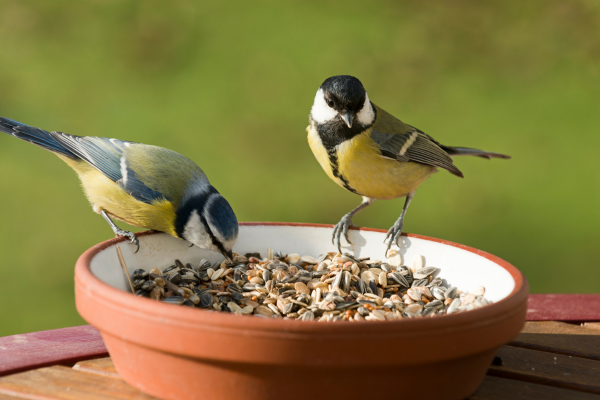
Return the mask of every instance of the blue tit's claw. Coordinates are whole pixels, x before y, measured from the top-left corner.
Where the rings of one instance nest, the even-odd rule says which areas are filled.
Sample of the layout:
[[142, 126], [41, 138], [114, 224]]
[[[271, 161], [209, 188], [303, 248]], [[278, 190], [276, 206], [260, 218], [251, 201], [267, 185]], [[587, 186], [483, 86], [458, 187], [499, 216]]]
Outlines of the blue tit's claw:
[[350, 215], [345, 215], [335, 227], [333, 231], [332, 238], [332, 243], [337, 246], [339, 253], [342, 254], [341, 245], [341, 239], [342, 233], [349, 244], [353, 243], [349, 240], [348, 231], [349, 227], [353, 226]]
[[130, 244], [136, 244], [137, 247], [135, 252], [134, 253], [138, 252], [140, 248], [140, 244], [138, 239], [137, 236], [133, 233], [129, 231], [125, 231], [123, 230], [119, 229], [115, 232], [117, 236], [125, 237], [129, 239], [130, 239]]

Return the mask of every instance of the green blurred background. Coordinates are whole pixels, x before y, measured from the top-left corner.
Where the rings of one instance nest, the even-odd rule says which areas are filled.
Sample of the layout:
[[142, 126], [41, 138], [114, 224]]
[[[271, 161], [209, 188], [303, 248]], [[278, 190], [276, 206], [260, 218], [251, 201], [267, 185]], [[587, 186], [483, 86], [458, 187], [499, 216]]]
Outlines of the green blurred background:
[[[114, 137], [167, 147], [190, 157], [203, 168], [219, 191], [229, 200], [240, 221], [285, 221], [335, 223], [361, 200], [327, 179], [307, 145], [305, 128], [315, 92], [324, 79], [332, 75], [349, 74], [360, 77], [374, 103], [448, 145], [470, 146], [513, 155], [511, 161], [460, 157], [456, 162], [467, 178], [461, 180], [444, 171], [432, 176], [418, 191], [405, 223], [405, 231], [447, 239], [491, 252], [513, 263], [527, 275], [533, 292], [600, 292], [599, 176], [600, 122], [600, 4], [592, 0], [553, 0], [512, 2], [446, 1], [364, 2], [336, 1], [272, 2], [116, 1], [0, 0], [0, 115], [43, 128], [75, 134]], [[74, 307], [73, 269], [76, 258], [89, 247], [113, 236], [107, 224], [87, 203], [74, 173], [52, 154], [3, 134], [0, 138], [0, 168], [2, 192], [0, 199], [0, 277], [0, 336], [83, 324]], [[358, 225], [386, 229], [398, 218], [404, 199], [377, 202], [354, 219]]]

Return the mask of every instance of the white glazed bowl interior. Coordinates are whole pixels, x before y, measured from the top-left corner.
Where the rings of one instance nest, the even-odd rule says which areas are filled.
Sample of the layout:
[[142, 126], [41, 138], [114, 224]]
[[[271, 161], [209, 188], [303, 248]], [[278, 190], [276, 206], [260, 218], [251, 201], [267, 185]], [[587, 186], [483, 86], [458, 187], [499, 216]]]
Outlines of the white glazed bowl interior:
[[[401, 241], [400, 252], [403, 258], [403, 264], [410, 266], [415, 255], [422, 255], [425, 259], [425, 266], [433, 266], [439, 269], [436, 274], [442, 277], [447, 285], [456, 286], [465, 293], [482, 286], [486, 288], [485, 297], [494, 302], [504, 299], [514, 290], [515, 282], [510, 273], [494, 262], [477, 253], [484, 253], [477, 250], [469, 251], [448, 243], [425, 238], [402, 236]], [[295, 253], [316, 257], [320, 254], [337, 249], [331, 244], [332, 227], [328, 226], [296, 225], [272, 225], [250, 224], [240, 226], [239, 237], [233, 251], [242, 254], [250, 252], [259, 252], [262, 257], [266, 257], [268, 248], [285, 253]], [[214, 263], [224, 259], [222, 255], [204, 250], [164, 233], [140, 236], [140, 251], [134, 254], [135, 246], [125, 242], [119, 243], [130, 276], [138, 267], [148, 270], [154, 267], [163, 269], [173, 264], [175, 259], [196, 266], [203, 257]], [[120, 266], [116, 250], [111, 246], [98, 253], [91, 261], [91, 272], [104, 283], [124, 291], [129, 291], [128, 284]], [[357, 257], [366, 257], [385, 261], [384, 255], [387, 246], [383, 244], [385, 233], [379, 231], [363, 230], [351, 230], [349, 236], [354, 245], [342, 248], [344, 252], [352, 253]]]

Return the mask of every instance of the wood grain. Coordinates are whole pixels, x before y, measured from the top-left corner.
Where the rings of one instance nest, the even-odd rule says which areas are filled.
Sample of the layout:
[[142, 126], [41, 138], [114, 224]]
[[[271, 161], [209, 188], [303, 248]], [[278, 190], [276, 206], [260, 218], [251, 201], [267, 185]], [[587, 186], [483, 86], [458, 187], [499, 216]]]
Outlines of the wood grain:
[[71, 365], [78, 361], [98, 357], [103, 357], [109, 355], [100, 334], [94, 327], [87, 325], [4, 337], [0, 337], [0, 376], [8, 374], [49, 365], [62, 364]]
[[557, 335], [563, 334], [578, 335], [600, 335], [600, 331], [593, 329], [591, 323], [585, 323], [584, 326], [564, 322], [554, 321], [546, 321], [542, 322], [527, 322], [521, 332], [522, 333], [558, 334]]
[[103, 358], [79, 362], [72, 368], [79, 371], [91, 373], [95, 373], [100, 375], [107, 376], [115, 378], [120, 378], [118, 373], [110, 357]]
[[528, 322], [523, 331], [516, 339], [509, 343], [511, 346], [531, 349], [566, 355], [591, 359], [596, 360], [600, 360], [600, 331], [579, 326], [558, 322]]
[[582, 323], [582, 327], [592, 329], [600, 330], [600, 322], [585, 322], [587, 323]]
[[527, 382], [490, 376], [486, 376], [483, 382], [475, 393], [467, 400], [600, 400], [600, 396], [598, 395], [543, 385]]
[[19, 400], [19, 398], [3, 394], [0, 393], [0, 400]]
[[68, 367], [60, 366], [53, 366], [10, 375], [0, 378], [0, 394], [8, 395], [26, 399], [71, 400], [158, 400], [153, 397], [144, 394], [127, 384], [122, 380], [95, 374], [78, 371]]
[[488, 371], [488, 375], [537, 383], [592, 393], [600, 394], [600, 362], [581, 358], [508, 346], [503, 346], [496, 355], [502, 360], [502, 365], [492, 365]]

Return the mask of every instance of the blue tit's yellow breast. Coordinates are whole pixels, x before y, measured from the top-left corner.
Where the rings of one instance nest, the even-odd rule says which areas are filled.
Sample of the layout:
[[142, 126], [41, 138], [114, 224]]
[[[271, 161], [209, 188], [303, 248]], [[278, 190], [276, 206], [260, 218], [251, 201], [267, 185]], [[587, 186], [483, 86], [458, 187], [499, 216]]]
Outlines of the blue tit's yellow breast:
[[71, 159], [58, 156], [76, 171], [81, 181], [84, 191], [94, 210], [98, 213], [103, 210], [113, 217], [132, 225], [144, 228], [165, 232], [177, 237], [174, 226], [175, 216], [175, 210], [172, 204], [165, 199], [155, 201], [151, 204], [145, 203], [134, 198], [113, 181], [84, 161]]
[[366, 131], [337, 146], [337, 155], [339, 172], [353, 189], [360, 195], [378, 199], [391, 199], [404, 196], [416, 189], [428, 176], [435, 172], [435, 168], [427, 165], [411, 162], [402, 162], [382, 157], [375, 143], [370, 136], [370, 131]]

